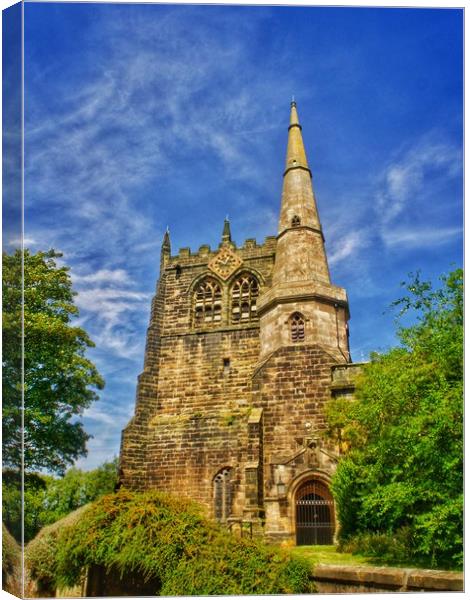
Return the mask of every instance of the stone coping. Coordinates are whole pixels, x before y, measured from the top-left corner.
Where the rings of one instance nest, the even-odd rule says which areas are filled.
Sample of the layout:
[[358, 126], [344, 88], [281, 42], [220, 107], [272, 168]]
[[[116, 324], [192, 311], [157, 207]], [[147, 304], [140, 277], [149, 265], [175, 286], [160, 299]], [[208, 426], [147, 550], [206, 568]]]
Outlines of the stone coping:
[[341, 585], [347, 584], [360, 587], [382, 588], [398, 591], [463, 591], [463, 572], [405, 568], [364, 566], [350, 566], [326, 564], [317, 564], [312, 571], [314, 581], [327, 581]]

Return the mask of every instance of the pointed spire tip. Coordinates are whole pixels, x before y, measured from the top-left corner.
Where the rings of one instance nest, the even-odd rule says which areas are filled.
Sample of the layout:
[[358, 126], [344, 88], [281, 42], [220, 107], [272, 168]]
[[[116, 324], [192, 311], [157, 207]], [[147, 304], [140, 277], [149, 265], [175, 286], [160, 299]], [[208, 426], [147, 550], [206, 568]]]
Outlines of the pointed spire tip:
[[169, 228], [167, 225], [163, 238], [163, 246], [168, 246], [170, 243], [170, 239]]
[[224, 224], [222, 236], [222, 241], [231, 241], [230, 223], [228, 219], [228, 214], [224, 220]]

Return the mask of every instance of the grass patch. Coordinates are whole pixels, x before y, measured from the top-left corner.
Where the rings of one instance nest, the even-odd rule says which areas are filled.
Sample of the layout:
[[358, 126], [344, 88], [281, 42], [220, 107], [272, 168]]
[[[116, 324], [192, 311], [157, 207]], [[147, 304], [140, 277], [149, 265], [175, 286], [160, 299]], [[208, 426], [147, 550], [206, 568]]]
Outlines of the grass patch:
[[[337, 546], [331, 545], [313, 545], [311, 546], [295, 546], [290, 548], [290, 553], [293, 558], [305, 559], [312, 568], [318, 564], [325, 564], [351, 566], [371, 566], [376, 567], [380, 566], [404, 568], [433, 569], [431, 565], [421, 559], [411, 560], [391, 560], [378, 556], [366, 556], [362, 554], [357, 550], [350, 552], [340, 551]], [[449, 570], [458, 571], [460, 569], [440, 567], [439, 570]]]
[[339, 552], [335, 545], [312, 545], [310, 546], [295, 546], [290, 549], [291, 555], [295, 558], [299, 558], [307, 560], [310, 565], [314, 566], [321, 563], [323, 564], [346, 565], [355, 566], [372, 565], [373, 563], [365, 557], [343, 552]]

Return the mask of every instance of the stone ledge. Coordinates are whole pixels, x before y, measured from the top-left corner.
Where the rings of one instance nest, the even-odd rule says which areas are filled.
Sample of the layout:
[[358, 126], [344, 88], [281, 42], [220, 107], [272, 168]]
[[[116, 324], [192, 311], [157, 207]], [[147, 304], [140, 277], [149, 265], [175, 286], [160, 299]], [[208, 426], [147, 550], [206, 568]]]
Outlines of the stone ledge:
[[315, 567], [313, 572], [315, 580], [318, 579], [334, 580], [340, 583], [356, 583], [362, 585], [366, 584], [384, 586], [394, 588], [402, 588], [404, 577], [404, 570], [395, 568], [383, 567], [354, 567], [348, 566], [326, 565], [319, 564]]
[[313, 568], [312, 576], [320, 592], [322, 591], [322, 583], [328, 584], [328, 591], [333, 592], [335, 585], [341, 591], [346, 591], [345, 587], [352, 592], [356, 587], [358, 592], [383, 590], [400, 591], [463, 591], [463, 573], [458, 572], [399, 568], [389, 567], [357, 566], [349, 566], [318, 564]]
[[440, 591], [463, 591], [463, 573], [450, 571], [422, 570], [412, 570], [408, 576], [407, 587], [410, 591], [420, 589]]

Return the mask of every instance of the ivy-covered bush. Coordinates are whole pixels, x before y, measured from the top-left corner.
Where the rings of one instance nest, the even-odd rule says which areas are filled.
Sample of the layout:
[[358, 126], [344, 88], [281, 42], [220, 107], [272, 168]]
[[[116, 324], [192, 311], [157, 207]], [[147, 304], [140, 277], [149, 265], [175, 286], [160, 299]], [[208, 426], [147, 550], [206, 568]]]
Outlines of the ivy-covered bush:
[[124, 489], [115, 494], [105, 496], [84, 508], [78, 518], [62, 526], [54, 525], [57, 535], [51, 536], [47, 528], [30, 543], [27, 550], [27, 561], [32, 574], [52, 577], [54, 587], [70, 587], [79, 584], [90, 567], [100, 566], [110, 571], [117, 572], [124, 578], [127, 573], [138, 573], [146, 581], [159, 582], [154, 594], [169, 595], [245, 594], [302, 593], [312, 591], [307, 563], [290, 557], [279, 550], [258, 542], [236, 537], [223, 528], [205, 518], [200, 507], [191, 501], [156, 492], [135, 493]]
[[58, 580], [58, 560], [57, 553], [59, 545], [59, 538], [73, 526], [85, 513], [88, 509], [88, 505], [79, 508], [62, 519], [51, 525], [44, 527], [36, 537], [26, 546], [25, 555], [25, 562], [30, 583], [35, 582], [35, 587], [40, 594], [45, 596], [54, 595], [54, 591], [60, 586]]
[[12, 594], [18, 596], [20, 596], [22, 592], [21, 587], [21, 549], [19, 545], [2, 522], [2, 573], [3, 589]]

